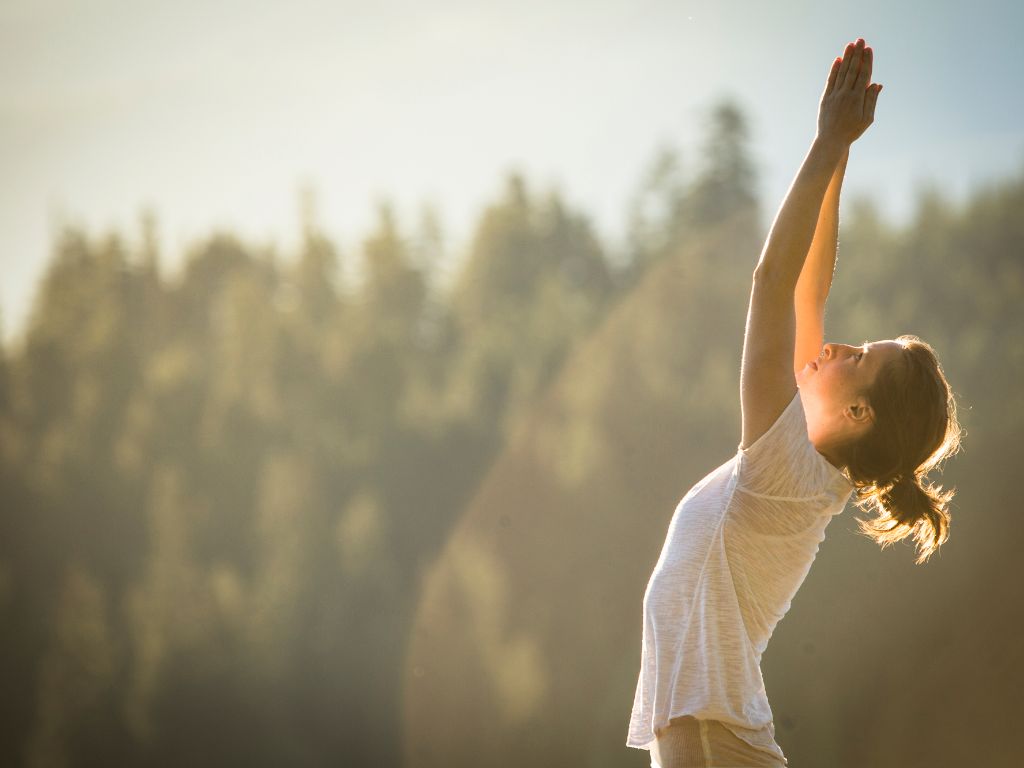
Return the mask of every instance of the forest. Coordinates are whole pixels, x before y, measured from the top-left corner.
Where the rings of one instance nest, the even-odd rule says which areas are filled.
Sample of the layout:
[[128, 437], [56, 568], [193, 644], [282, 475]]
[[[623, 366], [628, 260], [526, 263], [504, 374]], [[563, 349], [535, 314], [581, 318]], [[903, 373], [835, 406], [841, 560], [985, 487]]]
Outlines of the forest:
[[[761, 200], [746, 118], [738, 104], [712, 106], [700, 146], [659, 148], [636, 186], [625, 245], [605, 244], [587, 213], [513, 169], [495, 186], [451, 275], [440, 268], [451, 248], [433, 207], [408, 224], [386, 200], [358, 248], [343, 252], [308, 215], [299, 253], [285, 254], [218, 231], [193, 244], [173, 272], [157, 247], [158, 212], [142, 211], [138, 233], [92, 233], [68, 225], [55, 240], [25, 328], [0, 354], [0, 766], [53, 766], [648, 766], [649, 754], [624, 746], [640, 661], [642, 597], [675, 504], [695, 481], [733, 454], [740, 440], [739, 369], [752, 270], [779, 201]], [[826, 317], [826, 340], [853, 343], [914, 333], [934, 346], [957, 396], [964, 449], [930, 480], [955, 488], [950, 539], [929, 562], [916, 566], [910, 543], [883, 550], [858, 532], [852, 504], [834, 520], [806, 582], [773, 636], [762, 665], [779, 741], [792, 765], [891, 768], [1016, 764], [1015, 728], [1024, 680], [1024, 604], [1013, 568], [1024, 528], [1011, 492], [1013, 443], [1024, 435], [1024, 166], [954, 201], [936, 184], [922, 184], [909, 221], [893, 224], [870, 196], [843, 197], [837, 269]]]

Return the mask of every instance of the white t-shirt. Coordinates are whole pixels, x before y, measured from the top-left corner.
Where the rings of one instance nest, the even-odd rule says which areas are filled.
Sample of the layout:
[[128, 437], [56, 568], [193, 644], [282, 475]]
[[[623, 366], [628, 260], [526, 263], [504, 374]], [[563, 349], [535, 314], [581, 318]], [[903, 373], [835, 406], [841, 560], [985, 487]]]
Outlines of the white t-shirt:
[[644, 594], [641, 668], [628, 731], [627, 746], [649, 750], [655, 740], [654, 729], [667, 725], [670, 719], [685, 715], [721, 721], [730, 731], [754, 747], [787, 761], [775, 738], [773, 718], [762, 679], [760, 660], [771, 636], [810, 569], [831, 518], [842, 511], [854, 488], [841, 472], [816, 451], [808, 436], [805, 414], [799, 390], [767, 432], [698, 482], [679, 502], [669, 525], [667, 537]]

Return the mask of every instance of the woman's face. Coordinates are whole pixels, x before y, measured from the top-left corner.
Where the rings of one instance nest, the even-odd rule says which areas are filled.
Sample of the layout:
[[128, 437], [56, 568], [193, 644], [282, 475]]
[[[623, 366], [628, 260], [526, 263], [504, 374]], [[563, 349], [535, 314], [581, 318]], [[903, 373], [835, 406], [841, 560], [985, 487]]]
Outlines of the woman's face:
[[819, 451], [827, 454], [829, 449], [851, 438], [858, 436], [870, 428], [874, 413], [865, 394], [873, 382], [879, 370], [891, 361], [900, 357], [903, 347], [899, 342], [892, 340], [865, 342], [858, 346], [835, 343], [824, 344], [820, 355], [797, 373], [796, 378], [807, 419], [809, 437]]

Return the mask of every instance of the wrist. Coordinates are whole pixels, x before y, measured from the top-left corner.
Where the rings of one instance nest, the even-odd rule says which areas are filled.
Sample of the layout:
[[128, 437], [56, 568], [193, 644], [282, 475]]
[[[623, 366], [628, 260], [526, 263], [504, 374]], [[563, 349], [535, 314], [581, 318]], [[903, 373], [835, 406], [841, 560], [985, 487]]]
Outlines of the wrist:
[[812, 144], [812, 150], [831, 157], [835, 157], [837, 161], [848, 157], [850, 147], [850, 143], [838, 138], [817, 135]]

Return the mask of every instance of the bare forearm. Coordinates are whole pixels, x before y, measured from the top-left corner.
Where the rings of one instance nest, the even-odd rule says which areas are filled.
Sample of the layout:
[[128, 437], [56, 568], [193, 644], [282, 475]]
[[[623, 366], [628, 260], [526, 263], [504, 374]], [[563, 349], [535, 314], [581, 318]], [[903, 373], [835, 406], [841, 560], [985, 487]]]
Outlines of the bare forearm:
[[839, 220], [840, 194], [849, 155], [848, 147], [843, 153], [835, 169], [822, 203], [813, 239], [796, 287], [797, 300], [815, 302], [824, 305], [830, 290], [836, 263]]
[[845, 143], [815, 138], [792, 184], [772, 226], [757, 266], [757, 272], [794, 291], [813, 240], [824, 198], [838, 164], [848, 147]]

